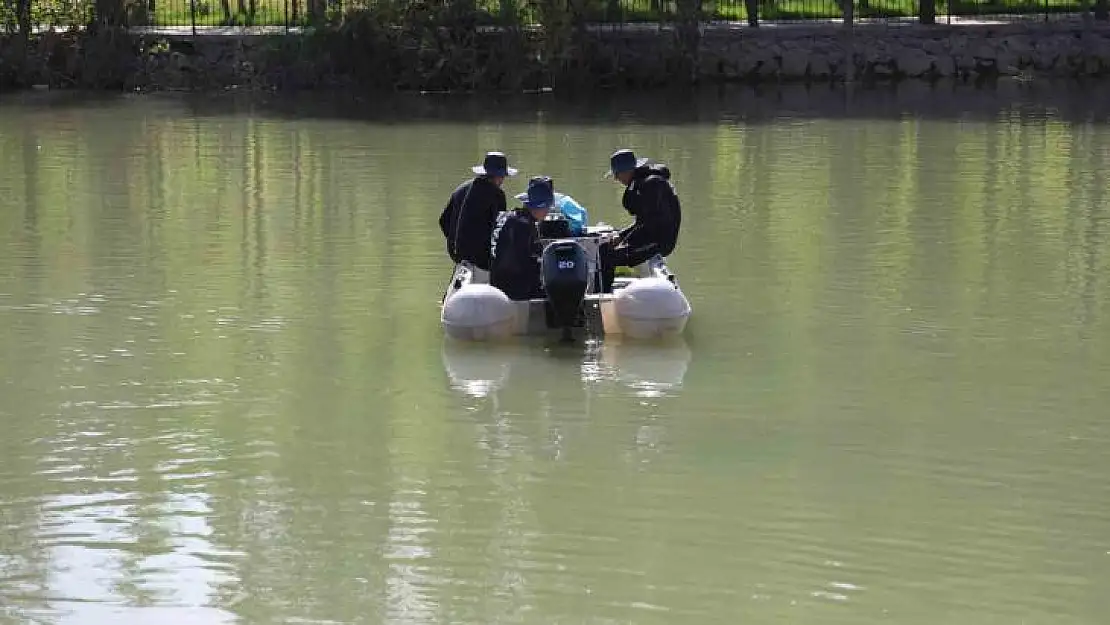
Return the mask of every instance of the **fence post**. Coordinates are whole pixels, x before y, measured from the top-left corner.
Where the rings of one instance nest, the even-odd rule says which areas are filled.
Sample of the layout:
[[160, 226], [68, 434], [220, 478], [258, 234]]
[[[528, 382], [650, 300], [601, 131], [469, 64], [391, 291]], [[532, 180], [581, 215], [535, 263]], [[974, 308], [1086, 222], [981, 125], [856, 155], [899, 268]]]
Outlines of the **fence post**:
[[192, 36], [195, 38], [197, 35], [197, 17], [196, 0], [190, 0], [190, 15]]
[[290, 0], [284, 0], [283, 7], [284, 5], [285, 34], [288, 35], [290, 31], [290, 5], [289, 7]]
[[854, 22], [854, 4], [855, 0], [841, 0], [842, 15], [844, 27], [848, 29], [852, 29]]

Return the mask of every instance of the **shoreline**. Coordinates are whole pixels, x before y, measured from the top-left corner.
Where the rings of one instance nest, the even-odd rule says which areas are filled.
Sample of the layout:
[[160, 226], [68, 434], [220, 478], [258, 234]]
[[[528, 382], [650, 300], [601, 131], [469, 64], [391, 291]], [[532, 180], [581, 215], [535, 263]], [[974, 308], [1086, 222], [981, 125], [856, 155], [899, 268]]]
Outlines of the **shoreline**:
[[706, 23], [692, 36], [661, 24], [598, 26], [557, 50], [537, 32], [526, 30], [453, 31], [445, 29], [423, 31], [417, 45], [400, 30], [356, 26], [301, 34], [232, 27], [198, 27], [195, 37], [190, 27], [133, 30], [98, 36], [78, 31], [37, 34], [24, 54], [16, 56], [12, 37], [0, 38], [0, 85], [7, 91], [22, 88], [214, 92], [233, 90], [268, 91], [438, 92], [513, 93], [544, 90], [635, 89], [702, 84], [752, 84], [932, 81], [945, 79], [982, 82], [1001, 77], [1095, 79], [1110, 75], [1110, 25], [1065, 15], [1053, 20], [1023, 19], [1002, 22], [977, 18], [925, 26], [912, 21], [864, 22], [849, 28], [835, 22], [761, 25], [758, 29], [735, 23]]

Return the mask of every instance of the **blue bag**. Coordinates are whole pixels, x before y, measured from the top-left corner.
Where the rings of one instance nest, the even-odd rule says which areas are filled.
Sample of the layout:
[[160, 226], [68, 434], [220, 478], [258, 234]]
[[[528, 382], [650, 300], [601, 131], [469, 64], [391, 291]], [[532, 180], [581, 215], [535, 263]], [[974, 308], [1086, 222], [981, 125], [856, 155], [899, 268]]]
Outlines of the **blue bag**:
[[566, 218], [569, 223], [571, 232], [573, 236], [582, 236], [585, 232], [588, 220], [587, 210], [569, 195], [555, 192], [555, 205], [559, 212]]

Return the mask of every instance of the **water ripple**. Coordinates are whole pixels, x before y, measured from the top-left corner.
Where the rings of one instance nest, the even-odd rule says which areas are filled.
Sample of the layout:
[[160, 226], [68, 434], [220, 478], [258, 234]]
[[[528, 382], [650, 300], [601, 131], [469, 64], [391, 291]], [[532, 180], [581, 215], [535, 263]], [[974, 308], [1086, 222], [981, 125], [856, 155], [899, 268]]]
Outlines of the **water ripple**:
[[[15, 210], [0, 211], [0, 348], [8, 356], [0, 365], [0, 621], [66, 623], [640, 623], [1098, 623], [1105, 619], [1098, 587], [1110, 574], [1107, 540], [1107, 305], [1106, 128], [1088, 120], [1014, 114], [995, 121], [884, 117], [829, 120], [798, 112], [801, 89], [764, 103], [775, 115], [707, 121], [716, 104], [687, 94], [681, 104], [705, 107], [697, 124], [624, 123], [618, 114], [573, 122], [553, 109], [514, 117], [502, 101], [497, 123], [390, 123], [227, 113], [234, 102], [175, 104], [149, 97], [88, 107], [0, 106], [0, 187]], [[452, 350], [440, 340], [436, 304], [447, 271], [435, 211], [482, 145], [512, 145], [529, 167], [568, 182], [595, 216], [609, 221], [621, 213], [617, 189], [596, 184], [595, 164], [565, 154], [605, 155], [618, 143], [670, 162], [690, 215], [674, 265], [696, 310], [682, 346], [603, 341], [565, 349], [527, 343], [507, 349]], [[866, 113], [869, 96], [857, 90], [834, 97]]]

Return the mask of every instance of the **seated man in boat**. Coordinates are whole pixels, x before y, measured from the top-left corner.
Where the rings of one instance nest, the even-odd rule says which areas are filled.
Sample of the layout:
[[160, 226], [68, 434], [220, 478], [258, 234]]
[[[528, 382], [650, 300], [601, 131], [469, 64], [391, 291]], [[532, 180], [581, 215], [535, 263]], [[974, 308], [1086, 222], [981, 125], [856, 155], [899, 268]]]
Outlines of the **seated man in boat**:
[[633, 224], [621, 230], [617, 236], [599, 247], [602, 292], [611, 292], [617, 266], [632, 267], [643, 263], [657, 254], [664, 257], [672, 253], [676, 247], [681, 221], [681, 205], [670, 179], [670, 170], [664, 165], [650, 165], [648, 159], [638, 159], [631, 150], [621, 149], [610, 156], [610, 175], [625, 186], [622, 201], [623, 206], [634, 218]]
[[458, 186], [452, 193], [439, 219], [439, 226], [447, 241], [448, 254], [454, 262], [469, 261], [479, 268], [488, 271], [490, 267], [490, 237], [498, 214], [506, 210], [506, 200], [502, 185], [505, 177], [516, 175], [517, 170], [508, 166], [507, 156], [500, 152], [488, 152], [482, 165], [472, 167], [476, 176]]
[[543, 297], [540, 266], [542, 247], [536, 223], [545, 218], [554, 201], [553, 186], [549, 177], [534, 177], [529, 181], [526, 193], [515, 196], [522, 201], [523, 207], [517, 210], [504, 212], [497, 217], [490, 243], [491, 263], [490, 284], [501, 290], [512, 300], [524, 300]]

